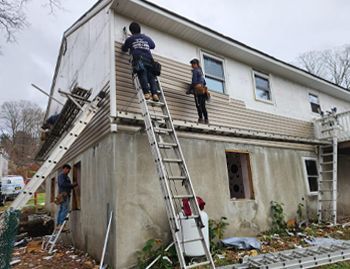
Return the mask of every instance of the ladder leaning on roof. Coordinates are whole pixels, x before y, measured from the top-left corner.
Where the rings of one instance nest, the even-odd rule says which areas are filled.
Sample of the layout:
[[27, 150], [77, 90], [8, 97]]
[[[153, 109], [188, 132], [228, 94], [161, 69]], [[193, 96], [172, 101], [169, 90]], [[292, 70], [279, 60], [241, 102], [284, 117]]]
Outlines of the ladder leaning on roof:
[[78, 104], [80, 103], [73, 99], [75, 98], [79, 100], [79, 95], [77, 96], [66, 94], [69, 99], [77, 106], [79, 107], [81, 111], [73, 123], [73, 125], [70, 130], [64, 134], [60, 141], [57, 143], [51, 151], [43, 164], [36, 173], [23, 190], [17, 197], [11, 205], [9, 210], [16, 210], [20, 209], [25, 206], [34, 193], [46, 179], [50, 174], [71, 146], [76, 140], [97, 112], [100, 106], [100, 101], [105, 97], [105, 92], [103, 89], [96, 97], [93, 101], [83, 100], [80, 97], [80, 101], [83, 101], [83, 105], [81, 106]]
[[[200, 211], [188, 170], [185, 161], [166, 101], [160, 82], [157, 79], [157, 84], [159, 88], [159, 102], [150, 101], [145, 99], [137, 74], [133, 74], [133, 79], [142, 113], [144, 120], [149, 142], [158, 173], [171, 231], [181, 268], [186, 269], [208, 265], [211, 269], [215, 267], [209, 248], [205, 241], [202, 229], [204, 225], [201, 218]], [[205, 255], [205, 260], [195, 264], [187, 265], [184, 258], [185, 244], [192, 242], [201, 242]], [[194, 218], [199, 237], [191, 240], [184, 240], [181, 233], [182, 223], [182, 219]], [[181, 210], [181, 203], [183, 199], [188, 199], [193, 213], [190, 217], [181, 217], [178, 215]]]

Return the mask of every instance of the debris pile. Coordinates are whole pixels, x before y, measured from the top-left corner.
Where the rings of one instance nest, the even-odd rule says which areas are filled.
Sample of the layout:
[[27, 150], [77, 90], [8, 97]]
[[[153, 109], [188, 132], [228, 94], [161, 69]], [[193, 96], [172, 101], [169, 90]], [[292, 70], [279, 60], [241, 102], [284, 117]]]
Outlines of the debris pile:
[[95, 260], [88, 256], [87, 254], [72, 247], [65, 247], [59, 244], [56, 247], [53, 254], [49, 255], [46, 251], [42, 250], [42, 240], [38, 238], [31, 241], [25, 246], [16, 248], [14, 250], [12, 258], [12, 268], [16, 269], [39, 268], [43, 269], [48, 268], [58, 269], [60, 268], [65, 269], [69, 268], [84, 269], [95, 269], [99, 268]]

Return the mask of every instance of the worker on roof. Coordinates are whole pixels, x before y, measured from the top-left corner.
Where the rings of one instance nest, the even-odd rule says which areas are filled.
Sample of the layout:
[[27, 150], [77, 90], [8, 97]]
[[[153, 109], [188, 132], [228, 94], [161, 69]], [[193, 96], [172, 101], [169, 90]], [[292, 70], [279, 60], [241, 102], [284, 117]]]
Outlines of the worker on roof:
[[156, 77], [153, 70], [154, 64], [153, 57], [150, 50], [155, 48], [155, 44], [153, 40], [149, 37], [141, 33], [141, 28], [139, 24], [135, 22], [132, 22], [129, 27], [129, 29], [132, 34], [131, 36], [127, 38], [125, 42], [122, 46], [122, 51], [126, 52], [129, 51], [133, 58], [132, 63], [134, 73], [137, 73], [144, 95], [146, 100], [153, 99], [153, 101], [159, 101], [158, 92], [157, 94]]
[[210, 94], [207, 87], [206, 88], [206, 83], [200, 63], [198, 59], [194, 58], [190, 62], [192, 69], [192, 82], [190, 88], [186, 93], [189, 94], [194, 94], [194, 97], [197, 110], [198, 114], [198, 123], [203, 123], [207, 124], [209, 123], [207, 110], [206, 107], [206, 101], [210, 99]]

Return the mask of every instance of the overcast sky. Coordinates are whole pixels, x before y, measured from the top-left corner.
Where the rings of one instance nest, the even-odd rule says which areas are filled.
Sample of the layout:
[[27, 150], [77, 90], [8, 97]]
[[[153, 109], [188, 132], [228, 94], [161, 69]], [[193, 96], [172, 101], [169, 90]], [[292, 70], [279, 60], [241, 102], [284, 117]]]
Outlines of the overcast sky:
[[[350, 1], [346, 0], [230, 0], [153, 0], [151, 1], [199, 23], [282, 60], [291, 62], [300, 54], [306, 51], [323, 49], [350, 44]], [[5, 101], [22, 99], [34, 101], [45, 109], [47, 98], [42, 94], [33, 89], [29, 84], [34, 83], [48, 91], [50, 87], [62, 35], [66, 29], [97, 1], [95, 0], [61, 0], [65, 10], [58, 10], [55, 15], [50, 15], [49, 10], [41, 5], [45, 0], [30, 2], [26, 8], [30, 25], [17, 34], [17, 43], [6, 43], [0, 37], [0, 43], [3, 55], [0, 55], [0, 104]]]

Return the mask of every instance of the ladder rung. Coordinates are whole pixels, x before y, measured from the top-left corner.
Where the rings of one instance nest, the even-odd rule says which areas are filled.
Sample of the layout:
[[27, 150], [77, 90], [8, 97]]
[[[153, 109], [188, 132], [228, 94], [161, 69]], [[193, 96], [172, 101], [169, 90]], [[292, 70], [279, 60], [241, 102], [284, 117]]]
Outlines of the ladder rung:
[[165, 158], [164, 157], [163, 162], [170, 163], [179, 163], [184, 162], [180, 159], [171, 159]]
[[157, 127], [159, 128], [154, 128], [154, 131], [157, 133], [164, 133], [162, 134], [166, 133], [165, 134], [173, 132], [173, 130], [171, 129], [165, 128], [161, 128]]
[[146, 103], [150, 105], [155, 106], [161, 107], [165, 105], [163, 102], [155, 102], [151, 100], [146, 100]]
[[188, 178], [184, 176], [171, 176], [167, 179], [172, 180], [185, 180]]
[[190, 215], [192, 216], [188, 216], [180, 217], [180, 220], [194, 219], [199, 218], [199, 215]]
[[210, 261], [206, 261], [204, 262], [196, 263], [191, 265], [187, 265], [186, 268], [195, 268], [201, 266], [209, 265], [211, 262]]
[[335, 190], [318, 190], [321, 192], [333, 192]]
[[175, 195], [174, 194], [173, 199], [180, 199], [189, 198], [187, 199], [191, 198], [194, 198], [194, 196], [190, 194], [186, 194], [188, 195]]
[[325, 182], [333, 182], [333, 180], [320, 180], [320, 183]]
[[330, 162], [322, 162], [319, 164], [324, 165], [333, 164], [333, 161], [328, 161]]
[[327, 156], [332, 156], [333, 155], [333, 151], [332, 153], [324, 153], [320, 155], [324, 157]]
[[194, 238], [196, 239], [192, 239], [181, 241], [182, 244], [187, 243], [195, 242], [200, 241], [203, 239], [201, 238]]
[[171, 143], [159, 142], [158, 144], [159, 148], [163, 148], [167, 149], [179, 146], [175, 143]]
[[326, 199], [324, 200], [319, 200], [319, 202], [324, 202], [337, 201], [335, 200], [330, 200]]
[[155, 113], [149, 113], [149, 114], [152, 119], [167, 119], [170, 117], [168, 116], [163, 114]]
[[320, 171], [320, 173], [331, 173], [335, 171], [333, 170], [328, 170], [324, 171]]

